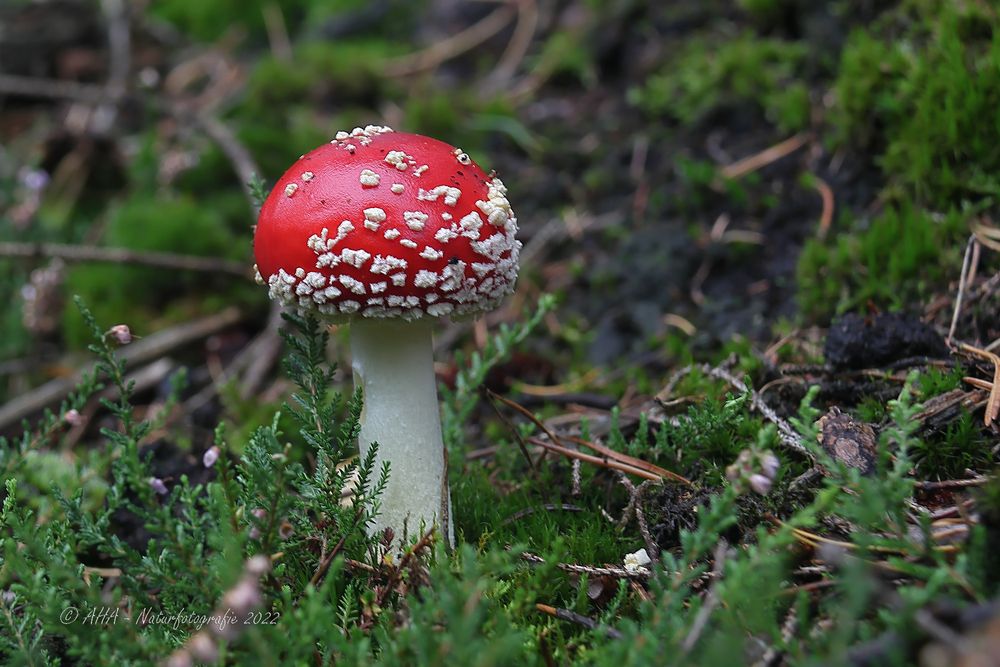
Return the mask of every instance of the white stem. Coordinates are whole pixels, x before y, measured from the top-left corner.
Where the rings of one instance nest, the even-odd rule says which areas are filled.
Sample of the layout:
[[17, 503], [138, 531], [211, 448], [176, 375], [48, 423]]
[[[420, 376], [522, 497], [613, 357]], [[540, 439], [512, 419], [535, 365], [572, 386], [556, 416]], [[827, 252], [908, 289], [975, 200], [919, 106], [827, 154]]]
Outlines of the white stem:
[[350, 335], [355, 384], [363, 389], [364, 408], [361, 417], [359, 444], [363, 458], [374, 442], [378, 442], [377, 471], [386, 460], [391, 465], [388, 484], [380, 499], [381, 512], [369, 529], [373, 535], [388, 527], [394, 531], [398, 545], [406, 530], [408, 538], [418, 537], [423, 523], [427, 528], [436, 523], [449, 545], [453, 545], [447, 472], [433, 364], [431, 323], [423, 321], [403, 322], [380, 319], [360, 319], [352, 322]]

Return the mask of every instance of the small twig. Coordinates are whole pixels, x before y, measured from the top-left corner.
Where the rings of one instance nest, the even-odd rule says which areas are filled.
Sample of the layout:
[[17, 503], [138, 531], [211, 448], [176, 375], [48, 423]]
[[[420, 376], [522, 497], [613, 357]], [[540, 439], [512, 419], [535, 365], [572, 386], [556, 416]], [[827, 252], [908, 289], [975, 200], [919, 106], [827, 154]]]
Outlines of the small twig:
[[820, 240], [826, 240], [832, 225], [835, 209], [835, 201], [834, 194], [830, 186], [822, 179], [814, 175], [813, 178], [814, 186], [820, 194], [823, 206], [820, 219], [817, 235]]
[[791, 137], [758, 153], [742, 159], [721, 169], [719, 174], [728, 179], [735, 179], [757, 170], [794, 152], [806, 144], [810, 137], [806, 132]]
[[14, 95], [61, 100], [66, 99], [90, 103], [99, 103], [105, 98], [105, 89], [101, 86], [62, 80], [20, 76], [0, 73], [0, 94]]
[[[176, 348], [204, 338], [239, 322], [243, 316], [237, 308], [233, 307], [217, 313], [150, 334], [121, 349], [119, 356], [129, 364], [137, 365], [161, 357], [169, 351]], [[51, 380], [30, 392], [16, 397], [0, 407], [0, 429], [4, 429], [58, 401], [74, 389], [81, 379], [82, 371], [68, 376]], [[94, 373], [97, 363], [88, 366], [85, 372]]]
[[265, 23], [265, 27], [271, 52], [277, 60], [287, 63], [291, 63], [293, 59], [293, 52], [281, 6], [276, 2], [269, 2], [262, 10]]
[[719, 602], [718, 591], [728, 550], [728, 543], [721, 538], [715, 549], [712, 576], [712, 582], [707, 593], [706, 597], [693, 622], [690, 631], [681, 644], [681, 655], [687, 655], [694, 647], [701, 635], [712, 613]]
[[958, 652], [965, 654], [969, 652], [970, 647], [968, 642], [960, 635], [940, 621], [935, 618], [925, 607], [917, 610], [914, 616], [914, 620], [918, 626], [928, 635], [937, 641], [950, 647]]
[[498, 33], [511, 22], [517, 11], [513, 3], [507, 3], [473, 25], [443, 40], [438, 41], [426, 49], [388, 61], [383, 68], [383, 72], [390, 77], [406, 77], [434, 68], [449, 60], [475, 48]]
[[951, 346], [957, 326], [958, 320], [962, 309], [964, 294], [967, 287], [968, 277], [972, 262], [973, 249], [977, 243], [975, 235], [970, 235], [967, 243], [962, 265], [956, 299], [948, 334], [946, 339], [946, 343]]
[[215, 273], [222, 273], [249, 278], [249, 271], [244, 263], [220, 258], [195, 256], [149, 251], [139, 251], [126, 248], [112, 248], [52, 243], [34, 243], [0, 242], [0, 257], [45, 258], [56, 258], [71, 262], [103, 262], [138, 265], [169, 269]]
[[539, 11], [535, 0], [516, 0], [517, 10], [517, 20], [513, 34], [497, 65], [487, 79], [486, 92], [494, 92], [506, 87], [527, 53], [536, 32], [539, 20]]
[[988, 351], [963, 343], [957, 348], [963, 352], [987, 361], [993, 365], [994, 369], [994, 374], [992, 382], [992, 386], [984, 413], [984, 423], [988, 428], [1000, 415], [1000, 356], [992, 352]]
[[986, 476], [981, 476], [976, 478], [961, 480], [923, 481], [916, 481], [914, 484], [916, 488], [926, 491], [982, 486], [988, 483], [991, 478]]
[[572, 622], [592, 630], [599, 630], [612, 639], [621, 639], [623, 636], [621, 632], [609, 626], [604, 625], [591, 618], [566, 609], [558, 608], [536, 602], [536, 609], [539, 611], [561, 620]]
[[413, 546], [408, 548], [400, 559], [398, 563], [392, 570], [388, 581], [382, 589], [377, 598], [377, 604], [381, 607], [385, 605], [389, 595], [401, 577], [404, 570], [409, 564], [412, 559], [416, 557], [423, 551], [429, 547], [437, 531], [437, 526], [432, 526]]
[[350, 568], [363, 571], [372, 574], [379, 573], [377, 569], [366, 563], [348, 558], [344, 562]]
[[676, 473], [638, 458], [618, 452], [596, 442], [589, 441], [576, 436], [566, 436], [566, 440], [588, 448], [608, 458], [662, 477], [683, 483], [689, 486], [695, 486], [692, 482]]
[[173, 114], [183, 118], [188, 117], [198, 125], [206, 135], [216, 143], [232, 164], [246, 198], [250, 205], [252, 216], [256, 218], [258, 211], [257, 204], [250, 184], [261, 172], [249, 152], [226, 125], [213, 116], [206, 113], [188, 113], [178, 105], [171, 105], [170, 109]]
[[[623, 568], [609, 567], [600, 567], [574, 564], [560, 563], [554, 564], [558, 569], [575, 574], [586, 574], [592, 576], [607, 576], [633, 580], [643, 580], [650, 577], [651, 573], [648, 569], [642, 568], [638, 568], [634, 571], [630, 571]], [[522, 560], [537, 564], [542, 564], [546, 563], [545, 559], [525, 551], [521, 556]]]
[[[798, 616], [797, 607], [793, 605], [789, 609], [781, 628], [781, 641], [786, 647], [794, 635], [798, 625]], [[783, 652], [773, 646], [769, 646], [761, 658], [752, 667], [769, 667], [774, 664]]]
[[487, 389], [486, 392], [487, 397], [498, 416], [504, 424], [514, 435], [521, 452], [528, 464], [532, 475], [536, 476], [536, 465], [529, 452], [522, 436], [517, 428], [499, 408], [496, 403], [495, 399], [498, 395]]
[[127, 93], [128, 77], [131, 66], [131, 36], [127, 3], [122, 0], [102, 0], [101, 5], [108, 24], [108, 77], [105, 87], [105, 100], [95, 111], [91, 124], [91, 130], [98, 134], [104, 134], [113, 127], [118, 114], [119, 106]]
[[314, 587], [318, 586], [327, 572], [333, 560], [343, 547], [347, 539], [355, 530], [363, 514], [363, 509], [359, 507], [355, 514], [353, 521], [349, 529], [344, 532], [341, 537], [335, 545], [321, 560], [309, 583]]
[[642, 496], [650, 484], [649, 480], [643, 482], [638, 486], [634, 485], [624, 474], [619, 473], [619, 480], [629, 493], [630, 498], [618, 527], [622, 529], [631, 515], [635, 515], [637, 524], [645, 543], [647, 554], [653, 562], [659, 562], [659, 549], [657, 543], [652, 539], [642, 506]]
[[[607, 458], [590, 455], [562, 446], [553, 444], [539, 438], [529, 438], [528, 442], [543, 448], [563, 455], [569, 458], [577, 459], [603, 467], [619, 471], [649, 480], [662, 481], [665, 477]], [[688, 484], [692, 484], [689, 481], [679, 476], [672, 476], [668, 479]]]
[[801, 437], [787, 421], [778, 416], [776, 412], [765, 403], [757, 392], [749, 387], [741, 380], [726, 370], [705, 364], [701, 368], [707, 375], [725, 381], [738, 391], [748, 394], [753, 407], [767, 419], [777, 426], [779, 439], [789, 448], [806, 457], [811, 461], [815, 462], [815, 457], [805, 446]]

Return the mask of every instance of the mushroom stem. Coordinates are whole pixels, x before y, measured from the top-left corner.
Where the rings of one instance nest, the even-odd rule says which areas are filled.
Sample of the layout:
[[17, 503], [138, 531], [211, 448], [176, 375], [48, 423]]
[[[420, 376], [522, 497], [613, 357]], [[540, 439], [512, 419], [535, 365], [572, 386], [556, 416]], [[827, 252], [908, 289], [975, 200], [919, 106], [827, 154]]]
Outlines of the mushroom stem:
[[408, 322], [360, 318], [351, 323], [350, 341], [355, 385], [362, 387], [364, 403], [360, 426], [359, 443], [362, 457], [366, 456], [373, 442], [378, 444], [377, 471], [386, 460], [390, 462], [389, 481], [380, 499], [380, 513], [369, 526], [370, 534], [377, 535], [387, 527], [393, 529], [398, 545], [405, 535], [409, 539], [436, 523], [451, 547], [453, 540], [446, 464], [433, 363], [432, 330], [430, 321]]

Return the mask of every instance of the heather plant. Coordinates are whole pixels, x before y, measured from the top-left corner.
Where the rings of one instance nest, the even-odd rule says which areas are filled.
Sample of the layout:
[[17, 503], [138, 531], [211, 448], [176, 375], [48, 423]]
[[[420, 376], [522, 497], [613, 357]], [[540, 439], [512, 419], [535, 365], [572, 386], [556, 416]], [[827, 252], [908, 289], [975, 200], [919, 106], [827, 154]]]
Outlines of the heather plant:
[[[673, 436], [652, 436], [646, 417], [633, 437], [624, 435], [617, 416], [608, 437], [616, 449], [655, 461], [676, 460], [681, 436], [687, 449], [683, 466], [716, 487], [703, 498], [695, 523], [645, 565], [632, 565], [618, 582], [603, 580], [599, 570], [572, 575], [560, 565], [573, 560], [598, 563], [621, 559], [631, 547], [594, 529], [575, 537], [552, 518], [513, 526], [506, 518], [520, 500], [498, 497], [494, 488], [465, 480], [455, 486], [456, 521], [465, 540], [450, 554], [434, 531], [413, 538], [397, 557], [386, 551], [394, 535], [368, 536], [363, 527], [378, 510], [378, 496], [391, 470], [354, 456], [361, 396], [332, 393], [333, 368], [325, 362], [328, 332], [316, 319], [287, 316], [285, 371], [297, 388], [284, 407], [299, 431], [294, 445], [273, 420], [237, 446], [220, 426], [201, 463], [215, 473], [207, 483], [153, 477], [143, 447], [163, 416], [137, 417], [113, 330], [103, 330], [83, 306], [80, 311], [96, 339], [97, 370], [66, 403], [16, 442], [3, 441], [2, 582], [0, 653], [9, 664], [55, 664], [69, 659], [84, 664], [266, 664], [317, 661], [321, 664], [542, 664], [542, 657], [593, 665], [651, 664], [670, 651], [672, 664], [723, 664], [746, 654], [748, 633], [800, 663], [811, 617], [836, 619], [836, 628], [811, 642], [813, 655], [839, 656], [874, 632], [896, 632], [936, 594], [961, 589], [984, 573], [980, 559], [949, 558], [926, 531], [916, 539], [910, 512], [919, 405], [913, 401], [914, 373], [888, 409], [889, 425], [882, 431], [878, 477], [863, 476], [816, 445], [816, 391], [808, 392], [792, 424], [825, 476], [803, 503], [795, 505], [788, 450], [775, 457], [776, 429], [749, 417], [750, 393], [734, 394], [689, 413]], [[27, 471], [33, 455], [56, 448], [66, 423], [104, 383], [115, 391], [100, 399], [114, 421], [100, 431], [106, 447], [95, 457], [76, 461], [64, 489], [41, 484]], [[464, 362], [454, 389], [445, 393], [445, 421], [451, 455], [461, 458], [465, 419], [474, 411], [479, 383], [541, 320], [551, 303], [547, 298], [530, 317], [499, 332], [483, 352]], [[804, 594], [786, 594], [796, 568], [796, 549], [817, 548], [835, 592], [812, 605]], [[907, 576], [889, 610], [871, 576], [880, 562]], [[132, 544], [117, 528], [122, 512], [137, 517], [149, 537], [145, 544]], [[849, 540], [826, 539], [814, 531], [834, 517], [855, 527]], [[714, 466], [701, 470], [693, 451], [734, 462], [726, 482]], [[564, 618], [587, 621], [579, 627], [537, 613], [558, 603]], [[726, 433], [746, 451], [720, 450], [720, 433]], [[601, 469], [583, 470], [583, 489], [597, 483]], [[588, 491], [576, 500], [601, 522]], [[611, 596], [596, 606], [586, 592], [603, 589]], [[105, 485], [96, 488], [85, 479], [106, 470]], [[547, 483], [544, 475], [528, 486], [538, 494]], [[782, 518], [760, 511], [753, 503], [765, 503]], [[630, 591], [636, 584], [647, 591], [636, 600]]]

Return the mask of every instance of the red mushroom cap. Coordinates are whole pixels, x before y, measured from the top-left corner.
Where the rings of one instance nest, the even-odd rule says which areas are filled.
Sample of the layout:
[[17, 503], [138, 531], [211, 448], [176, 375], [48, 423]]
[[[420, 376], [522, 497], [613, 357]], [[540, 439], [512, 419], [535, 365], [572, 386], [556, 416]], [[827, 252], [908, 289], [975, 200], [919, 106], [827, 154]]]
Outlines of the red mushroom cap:
[[270, 286], [270, 296], [302, 311], [314, 310], [329, 316], [401, 317], [408, 320], [426, 316], [462, 315], [491, 310], [515, 287], [521, 243], [516, 240], [517, 225], [501, 180], [485, 172], [462, 151], [440, 141], [420, 135], [397, 133], [386, 127], [370, 126], [336, 134], [336, 138], [300, 158], [277, 182], [261, 209], [253, 243], [259, 278]]

